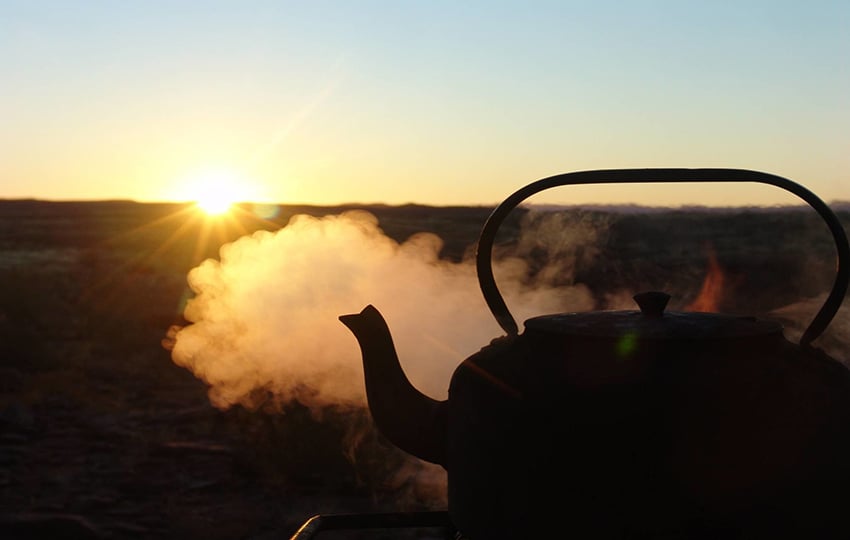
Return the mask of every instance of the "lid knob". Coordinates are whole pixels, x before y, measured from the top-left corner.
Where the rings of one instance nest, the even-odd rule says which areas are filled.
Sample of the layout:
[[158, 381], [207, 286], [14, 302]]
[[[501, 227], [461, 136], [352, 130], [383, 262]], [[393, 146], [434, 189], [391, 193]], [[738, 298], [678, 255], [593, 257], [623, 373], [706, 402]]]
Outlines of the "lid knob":
[[640, 293], [634, 295], [633, 298], [638, 305], [643, 315], [647, 317], [658, 318], [662, 317], [667, 304], [671, 296], [666, 293], [658, 291], [649, 291]]

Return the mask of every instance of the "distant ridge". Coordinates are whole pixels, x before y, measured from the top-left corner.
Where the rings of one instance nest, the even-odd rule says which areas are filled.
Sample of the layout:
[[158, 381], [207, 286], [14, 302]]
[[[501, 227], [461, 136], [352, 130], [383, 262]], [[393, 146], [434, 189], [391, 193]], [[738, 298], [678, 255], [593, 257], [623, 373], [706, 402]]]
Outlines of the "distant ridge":
[[178, 204], [186, 204], [177, 202], [141, 202], [130, 199], [66, 199], [62, 200], [52, 199], [30, 198], [4, 198], [0, 197], [0, 203], [25, 204], [52, 204], [63, 205], [86, 204], [145, 204], [149, 205]]
[[[726, 213], [757, 212], [761, 213], [781, 211], [811, 211], [811, 206], [801, 202], [800, 204], [763, 206], [754, 205], [738, 206], [724, 206], [720, 207], [699, 205], [665, 206], [647, 206], [636, 204], [580, 204], [568, 205], [546, 204], [532, 204], [522, 205], [529, 209], [547, 211], [559, 211], [578, 210], [607, 213], [640, 214], [666, 213], [673, 212], [712, 213]], [[826, 204], [835, 212], [850, 212], [850, 201], [837, 201]]]
[[[757, 205], [735, 206], [715, 206], [693, 205], [669, 206], [649, 206], [637, 204], [546, 204], [524, 203], [519, 206], [530, 210], [551, 211], [561, 211], [578, 210], [594, 212], [630, 214], [647, 214], [677, 212], [709, 213], [803, 211], [811, 209], [808, 205], [802, 202], [800, 204], [761, 206]], [[414, 211], [423, 211], [434, 208], [451, 209], [472, 209], [495, 208], [496, 204], [434, 205], [415, 203], [392, 204], [384, 203], [348, 203], [323, 205], [319, 204], [291, 203], [264, 203], [291, 209], [306, 209], [332, 211], [341, 211], [359, 208], [392, 209]], [[137, 201], [130, 199], [59, 200], [32, 198], [0, 198], [0, 204], [27, 205], [120, 205], [157, 206], [184, 206], [194, 204], [190, 201]], [[835, 201], [826, 203], [835, 212], [850, 212], [850, 201]], [[240, 202], [236, 206], [251, 206], [251, 202]]]

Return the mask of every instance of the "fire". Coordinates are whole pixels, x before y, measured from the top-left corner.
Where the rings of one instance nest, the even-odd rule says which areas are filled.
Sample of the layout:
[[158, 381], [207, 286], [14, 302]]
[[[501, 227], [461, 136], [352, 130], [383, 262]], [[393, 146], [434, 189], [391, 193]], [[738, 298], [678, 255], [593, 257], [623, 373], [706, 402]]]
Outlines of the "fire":
[[709, 312], [715, 312], [719, 311], [719, 305], [724, 292], [725, 277], [722, 269], [717, 259], [716, 254], [713, 248], [708, 247], [708, 265], [705, 277], [700, 291], [696, 299], [685, 308], [690, 311]]

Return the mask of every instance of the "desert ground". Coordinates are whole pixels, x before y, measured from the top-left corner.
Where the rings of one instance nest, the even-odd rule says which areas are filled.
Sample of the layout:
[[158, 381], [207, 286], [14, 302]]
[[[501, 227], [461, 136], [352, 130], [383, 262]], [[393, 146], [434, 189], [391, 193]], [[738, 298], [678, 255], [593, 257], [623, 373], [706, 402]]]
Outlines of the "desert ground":
[[[186, 325], [183, 309], [192, 295], [186, 275], [204, 260], [219, 257], [219, 247], [258, 230], [275, 232], [299, 214], [322, 216], [359, 208], [373, 213], [385, 234], [399, 243], [418, 232], [431, 232], [442, 239], [440, 258], [457, 263], [470, 258], [482, 226], [493, 208], [405, 206], [285, 207], [263, 218], [245, 208], [228, 220], [206, 221], [188, 205], [121, 201], [63, 202], [0, 200], [0, 538], [165, 538], [244, 539], [289, 538], [309, 516], [322, 513], [421, 511], [441, 509], [442, 496], [423, 492], [414, 477], [396, 472], [406, 459], [374, 429], [367, 410], [327, 409], [320, 415], [297, 403], [274, 407], [212, 407], [205, 382], [172, 361], [167, 338], [168, 329]], [[601, 309], [618, 305], [611, 299], [618, 291], [663, 288], [679, 299], [677, 306], [695, 305], [720, 270], [722, 291], [713, 293], [711, 310], [762, 315], [785, 309], [789, 339], [800, 329], [790, 307], [815, 301], [831, 288], [836, 266], [831, 236], [815, 213], [804, 209], [637, 209], [573, 208], [539, 213], [522, 207], [502, 226], [497, 256], [518, 256], [528, 262], [525, 278], [529, 284], [544, 278], [552, 286], [584, 285]], [[848, 318], [843, 310], [823, 339], [823, 348], [845, 362]], [[850, 211], [842, 207], [836, 210], [847, 229]], [[376, 532], [368, 538], [392, 538], [389, 532]]]

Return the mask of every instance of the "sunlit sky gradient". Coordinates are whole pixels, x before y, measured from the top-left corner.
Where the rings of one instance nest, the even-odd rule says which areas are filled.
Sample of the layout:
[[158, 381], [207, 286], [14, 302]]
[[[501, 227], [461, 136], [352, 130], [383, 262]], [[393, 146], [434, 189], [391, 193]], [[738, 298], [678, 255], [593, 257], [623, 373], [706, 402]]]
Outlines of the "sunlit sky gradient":
[[[826, 201], [850, 200], [850, 2], [797, 0], [525, 2], [231, 1], [74, 1], [0, 0], [0, 198], [186, 200], [186, 182], [203, 170], [228, 170], [246, 179], [246, 199], [286, 203], [494, 204], [527, 183], [552, 174], [585, 169], [639, 167], [738, 167], [772, 172], [806, 185]], [[648, 204], [777, 204], [795, 200], [772, 186], [728, 185], [720, 187], [652, 186], [561, 188], [537, 197], [546, 202], [630, 202]]]

